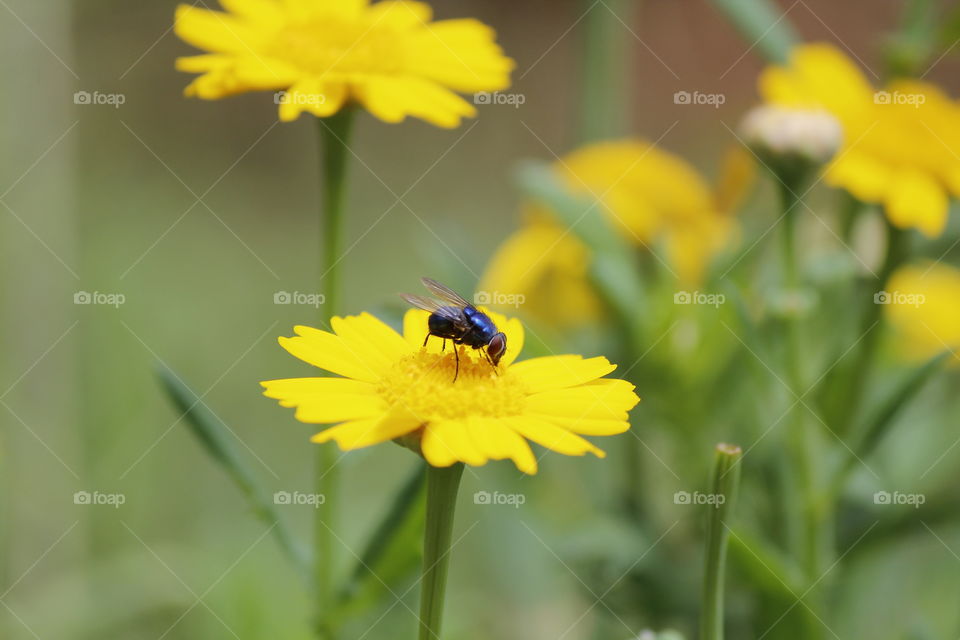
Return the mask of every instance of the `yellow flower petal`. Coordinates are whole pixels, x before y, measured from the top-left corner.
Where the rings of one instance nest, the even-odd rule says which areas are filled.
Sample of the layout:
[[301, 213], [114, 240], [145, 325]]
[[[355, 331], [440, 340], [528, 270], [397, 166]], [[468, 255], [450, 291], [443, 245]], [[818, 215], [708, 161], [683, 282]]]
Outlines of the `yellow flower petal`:
[[549, 356], [531, 359], [513, 365], [510, 371], [521, 379], [531, 394], [550, 389], [560, 389], [583, 384], [606, 375], [616, 369], [616, 365], [611, 364], [606, 358], [600, 357], [586, 359], [575, 355], [566, 355], [562, 356]]
[[357, 89], [358, 98], [371, 113], [385, 122], [395, 123], [403, 120], [408, 116], [415, 116], [440, 127], [451, 128], [458, 126], [462, 117], [473, 117], [476, 113], [475, 108], [456, 94], [429, 80], [410, 76], [409, 77], [387, 78], [383, 77], [367, 83]]
[[179, 37], [193, 46], [213, 52], [249, 55], [253, 49], [259, 46], [262, 41], [257, 30], [228, 14], [181, 4], [176, 8], [174, 31]]
[[346, 340], [332, 333], [298, 325], [295, 330], [299, 337], [279, 338], [280, 345], [296, 357], [308, 363], [339, 375], [369, 382], [376, 382], [384, 371], [384, 361], [380, 358], [371, 356], [365, 345], [355, 340]]
[[512, 459], [519, 470], [528, 474], [535, 474], [537, 470], [537, 461], [530, 447], [524, 439], [505, 424], [503, 420], [493, 418], [473, 417], [467, 420], [467, 425], [471, 439], [480, 452], [486, 457], [492, 460]]
[[263, 395], [279, 400], [281, 406], [297, 408], [296, 417], [299, 421], [307, 423], [333, 423], [377, 416], [384, 413], [388, 408], [376, 391], [375, 386], [370, 383], [341, 378], [297, 378], [266, 381], [261, 383], [265, 390]]
[[575, 421], [580, 419], [622, 422], [627, 420], [627, 412], [639, 402], [632, 384], [623, 380], [601, 379], [572, 388], [556, 389], [533, 394], [526, 399], [527, 410], [551, 419], [565, 417]]
[[410, 414], [400, 411], [374, 418], [350, 421], [337, 425], [312, 436], [311, 441], [317, 443], [322, 443], [334, 440], [342, 450], [348, 451], [369, 446], [397, 438], [416, 430], [421, 425], [420, 421]]
[[509, 420], [509, 425], [524, 437], [535, 442], [548, 449], [566, 455], [583, 455], [589, 452], [601, 458], [605, 457], [605, 453], [588, 441], [569, 431], [547, 421], [531, 416], [519, 416]]
[[465, 422], [454, 420], [438, 420], [430, 423], [424, 430], [422, 442], [422, 451], [425, 458], [431, 465], [439, 467], [446, 467], [460, 461], [475, 466], [486, 464], [487, 458], [472, 440], [466, 426]]
[[280, 5], [274, 0], [220, 0], [220, 4], [229, 12], [245, 19], [253, 21], [265, 26], [268, 25], [273, 26], [277, 25], [281, 22], [283, 15]]
[[955, 356], [954, 363], [960, 363], [960, 269], [941, 263], [922, 263], [917, 265], [908, 265], [896, 271], [885, 287], [888, 296], [884, 311], [894, 328], [898, 338], [897, 344], [901, 353], [910, 360], [926, 359], [948, 350], [953, 351]]
[[901, 228], [916, 228], [929, 237], [936, 237], [941, 234], [946, 224], [949, 202], [943, 187], [927, 174], [913, 170], [902, 170], [894, 175], [885, 199], [886, 211], [891, 222]]
[[876, 157], [867, 153], [851, 149], [841, 153], [828, 167], [825, 174], [825, 181], [832, 186], [845, 188], [858, 199], [864, 202], [876, 203], [882, 200], [890, 181], [892, 173], [888, 165]]
[[305, 111], [319, 117], [326, 117], [332, 115], [340, 110], [347, 98], [348, 94], [347, 86], [341, 82], [325, 82], [319, 78], [308, 78], [296, 82], [283, 97], [279, 107], [279, 120], [286, 122], [295, 120]]
[[509, 87], [509, 75], [515, 65], [511, 59], [505, 57], [495, 42], [495, 33], [491, 28], [476, 20], [470, 19], [436, 21], [411, 34], [411, 46], [406, 63], [410, 72], [430, 79], [460, 92], [498, 91]]
[[381, 0], [370, 7], [368, 14], [375, 23], [383, 23], [398, 29], [405, 29], [427, 24], [432, 18], [432, 8], [424, 2], [417, 2], [402, 0]]

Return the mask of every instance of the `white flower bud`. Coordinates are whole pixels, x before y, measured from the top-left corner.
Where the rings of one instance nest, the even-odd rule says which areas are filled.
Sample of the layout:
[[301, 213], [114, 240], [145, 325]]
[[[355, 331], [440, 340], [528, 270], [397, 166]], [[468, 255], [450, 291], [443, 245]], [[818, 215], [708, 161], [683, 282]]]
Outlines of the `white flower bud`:
[[745, 141], [763, 157], [775, 160], [792, 158], [818, 165], [826, 164], [836, 153], [843, 142], [842, 128], [838, 120], [827, 111], [797, 109], [772, 106], [761, 106], [753, 109], [746, 115], [741, 126]]

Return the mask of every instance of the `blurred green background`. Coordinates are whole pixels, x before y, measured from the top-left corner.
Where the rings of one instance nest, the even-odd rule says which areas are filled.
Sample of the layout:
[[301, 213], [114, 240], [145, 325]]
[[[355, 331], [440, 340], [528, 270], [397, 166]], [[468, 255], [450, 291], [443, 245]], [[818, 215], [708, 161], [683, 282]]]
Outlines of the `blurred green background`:
[[[0, 635], [4, 638], [308, 638], [310, 608], [296, 575], [221, 469], [212, 464], [161, 393], [153, 372], [158, 360], [175, 369], [235, 433], [238, 446], [273, 491], [310, 491], [313, 430], [261, 396], [258, 381], [308, 373], [277, 346], [276, 337], [318, 316], [311, 306], [274, 304], [275, 292], [315, 292], [318, 268], [318, 164], [314, 121], [279, 124], [270, 94], [252, 94], [213, 104], [181, 98], [188, 77], [173, 70], [174, 57], [193, 52], [170, 32], [176, 2], [0, 0], [0, 67], [6, 92], [0, 107], [0, 275], [2, 343], [0, 390]], [[468, 292], [497, 244], [516, 226], [519, 206], [510, 168], [524, 157], [551, 161], [584, 139], [580, 118], [584, 29], [595, 12], [617, 11], [624, 36], [623, 123], [612, 117], [600, 133], [639, 135], [657, 141], [712, 176], [742, 114], [755, 100], [754, 79], [763, 62], [709, 3], [696, 0], [630, 2], [434, 2], [437, 17], [474, 16], [497, 28], [499, 42], [518, 63], [511, 92], [525, 95], [523, 106], [483, 105], [477, 119], [449, 132], [413, 120], [397, 127], [360, 115], [351, 166], [345, 310], [396, 314], [396, 291], [417, 290], [417, 277], [430, 274]], [[611, 460], [545, 458], [539, 476], [524, 478], [506, 462], [472, 470], [463, 478], [446, 627], [451, 638], [626, 638], [648, 625], [692, 632], [696, 611], [678, 611], [679, 596], [656, 584], [625, 586], [616, 579], [635, 562], [676, 570], [675, 590], [696, 589], [701, 559], [686, 553], [701, 534], [699, 513], [672, 503], [673, 491], [705, 485], [710, 446], [676, 450], [666, 437], [670, 424], [644, 419], [669, 399], [638, 390], [646, 402], [633, 415], [641, 443], [624, 434], [607, 446]], [[937, 638], [957, 635], [959, 532], [955, 526], [936, 529], [941, 540], [920, 528], [897, 546], [863, 550], [848, 574], [851, 613], [836, 630], [844, 638]], [[893, 0], [786, 0], [779, 4], [806, 39], [834, 41], [871, 65], [903, 5]], [[345, 457], [341, 566], [345, 568], [415, 461], [400, 447], [382, 446]], [[608, 519], [621, 456], [636, 446], [644, 480], [659, 498], [649, 538]], [[417, 592], [406, 581], [353, 623], [350, 638], [394, 638], [412, 635]], [[935, 458], [953, 442], [952, 432], [911, 437], [908, 418], [879, 469], [910, 456]], [[683, 109], [673, 103], [673, 92], [694, 89], [728, 96], [721, 108]], [[480, 491], [523, 492], [527, 501], [520, 508], [475, 506], [471, 495]], [[957, 58], [947, 55], [929, 75], [954, 96], [960, 91]], [[121, 307], [73, 304], [80, 291], [123, 294]], [[76, 491], [123, 494], [123, 506], [74, 504]], [[123, 94], [123, 105], [76, 105], [76, 91]], [[288, 506], [282, 512], [306, 539], [312, 507]], [[698, 444], [729, 436], [721, 427], [696, 436]], [[960, 453], [954, 450], [939, 471], [950, 474]], [[732, 597], [732, 610], [755, 606], [747, 599]], [[927, 393], [942, 400], [946, 381]]]

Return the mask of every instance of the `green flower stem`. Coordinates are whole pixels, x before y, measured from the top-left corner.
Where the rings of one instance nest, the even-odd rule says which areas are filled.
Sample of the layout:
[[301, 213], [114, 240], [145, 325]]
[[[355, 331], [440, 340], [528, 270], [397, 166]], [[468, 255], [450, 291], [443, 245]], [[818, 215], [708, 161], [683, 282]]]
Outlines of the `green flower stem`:
[[[799, 547], [795, 549], [807, 579], [814, 585], [821, 574], [829, 548], [830, 530], [826, 519], [827, 511], [822, 503], [819, 485], [820, 472], [817, 462], [824, 459], [819, 450], [818, 435], [806, 417], [807, 410], [799, 400], [807, 394], [802, 367], [802, 340], [800, 326], [800, 281], [796, 247], [796, 232], [801, 183], [797, 180], [781, 186], [781, 201], [783, 213], [782, 251], [785, 293], [790, 301], [785, 320], [786, 341], [785, 354], [788, 383], [794, 396], [788, 400], [793, 406], [788, 424], [788, 449], [791, 461], [791, 473], [795, 481], [800, 504], [791, 509], [792, 539], [798, 541]], [[811, 589], [810, 597], [814, 610], [820, 610], [820, 592]], [[809, 639], [822, 638], [822, 627], [811, 625]]]
[[908, 232], [897, 228], [887, 221], [888, 235], [887, 251], [884, 262], [876, 278], [869, 280], [872, 290], [863, 292], [864, 305], [860, 330], [861, 339], [847, 376], [849, 383], [843, 396], [837, 403], [838, 411], [835, 422], [844, 432], [848, 431], [861, 405], [872, 371], [881, 333], [878, 324], [882, 318], [882, 306], [875, 301], [874, 295], [882, 290], [895, 270], [906, 261], [909, 254]]
[[728, 524], [734, 508], [740, 475], [741, 448], [733, 445], [721, 444], [716, 446], [711, 492], [714, 497], [723, 496], [723, 500], [717, 499], [716, 506], [711, 506], [707, 529], [707, 541], [703, 588], [703, 610], [700, 631], [700, 640], [722, 640], [724, 636], [723, 624], [724, 620], [724, 584], [726, 552], [730, 529]]
[[445, 468], [429, 466], [427, 474], [427, 503], [426, 524], [424, 536], [423, 565], [421, 581], [420, 625], [419, 640], [436, 640], [440, 638], [440, 634], [449, 561], [449, 556], [457, 494], [464, 467], [461, 462]]
[[585, 143], [624, 135], [629, 125], [627, 116], [632, 74], [627, 69], [633, 38], [625, 25], [636, 23], [632, 18], [639, 10], [639, 0], [607, 0], [606, 5], [597, 5], [594, 0], [586, 0], [582, 3], [586, 12], [584, 30], [583, 53], [580, 72], [581, 84], [581, 141]]
[[[347, 108], [326, 119], [317, 119], [321, 143], [323, 192], [322, 229], [321, 287], [324, 298], [322, 322], [329, 327], [330, 319], [339, 311], [341, 286], [340, 268], [346, 187], [346, 176], [349, 151], [348, 144], [354, 112], [352, 108]], [[335, 597], [333, 574], [334, 540], [339, 490], [339, 470], [337, 466], [337, 452], [331, 444], [317, 447], [315, 474], [315, 490], [326, 497], [323, 507], [316, 510], [314, 533], [314, 577], [316, 592], [316, 631], [320, 640], [329, 640], [335, 637], [333, 609]]]

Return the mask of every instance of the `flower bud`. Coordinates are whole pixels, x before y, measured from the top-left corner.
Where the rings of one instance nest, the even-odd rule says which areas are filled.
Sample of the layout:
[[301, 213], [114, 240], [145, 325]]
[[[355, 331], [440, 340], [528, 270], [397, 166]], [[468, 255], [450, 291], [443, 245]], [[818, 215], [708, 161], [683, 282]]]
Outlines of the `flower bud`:
[[842, 143], [842, 128], [838, 120], [827, 111], [786, 108], [775, 106], [759, 106], [750, 111], [744, 119], [741, 128], [746, 143], [766, 162], [776, 171], [808, 169], [825, 164], [836, 154]]

